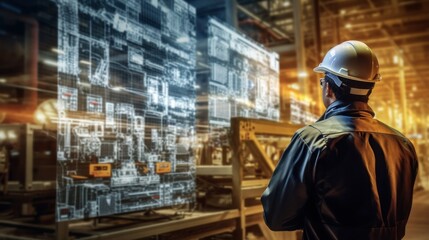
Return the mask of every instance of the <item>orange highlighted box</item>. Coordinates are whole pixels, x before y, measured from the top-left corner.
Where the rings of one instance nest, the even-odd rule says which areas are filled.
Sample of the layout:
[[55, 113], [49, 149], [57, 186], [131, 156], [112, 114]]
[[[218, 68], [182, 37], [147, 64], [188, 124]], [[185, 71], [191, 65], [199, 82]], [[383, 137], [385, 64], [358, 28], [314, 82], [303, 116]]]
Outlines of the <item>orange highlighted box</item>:
[[157, 162], [156, 165], [156, 173], [167, 173], [171, 172], [171, 163], [169, 162]]
[[89, 174], [94, 177], [111, 177], [111, 164], [90, 164], [89, 167]]

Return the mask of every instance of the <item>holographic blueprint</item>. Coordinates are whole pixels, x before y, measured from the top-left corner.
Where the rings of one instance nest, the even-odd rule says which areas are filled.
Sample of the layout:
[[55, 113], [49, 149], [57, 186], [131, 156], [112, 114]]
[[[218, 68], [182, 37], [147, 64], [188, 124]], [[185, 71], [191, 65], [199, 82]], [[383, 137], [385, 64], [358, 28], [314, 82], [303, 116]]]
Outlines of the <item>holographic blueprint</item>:
[[265, 119], [279, 121], [280, 101], [279, 90], [279, 57], [277, 53], [268, 51], [267, 49], [213, 18], [208, 20], [208, 41], [207, 52], [208, 57], [207, 64], [210, 70], [209, 81], [207, 93], [208, 97], [208, 120], [207, 122], [211, 129], [229, 127], [231, 117], [243, 117]]
[[195, 48], [196, 44], [195, 21], [196, 9], [182, 0], [53, 0], [58, 5], [58, 87], [57, 212], [56, 221], [65, 221], [189, 203], [195, 199], [195, 165], [191, 147], [195, 139]]

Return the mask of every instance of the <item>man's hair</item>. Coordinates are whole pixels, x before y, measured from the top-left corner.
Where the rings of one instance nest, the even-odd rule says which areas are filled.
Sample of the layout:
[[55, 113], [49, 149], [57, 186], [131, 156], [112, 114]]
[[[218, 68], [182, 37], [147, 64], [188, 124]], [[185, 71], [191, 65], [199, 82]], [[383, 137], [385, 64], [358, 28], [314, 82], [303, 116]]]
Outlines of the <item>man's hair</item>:
[[[348, 79], [338, 76], [337, 76], [341, 81], [342, 83], [340, 87], [335, 84], [334, 80], [327, 75], [325, 75], [325, 80], [329, 85], [333, 92], [336, 98], [336, 99], [340, 100], [349, 101], [355, 101], [368, 102], [369, 98], [369, 96], [372, 92], [372, 88], [373, 88], [375, 84], [371, 83], [352, 81]], [[354, 95], [350, 94], [350, 87], [363, 89], [367, 89], [369, 90], [367, 95]]]

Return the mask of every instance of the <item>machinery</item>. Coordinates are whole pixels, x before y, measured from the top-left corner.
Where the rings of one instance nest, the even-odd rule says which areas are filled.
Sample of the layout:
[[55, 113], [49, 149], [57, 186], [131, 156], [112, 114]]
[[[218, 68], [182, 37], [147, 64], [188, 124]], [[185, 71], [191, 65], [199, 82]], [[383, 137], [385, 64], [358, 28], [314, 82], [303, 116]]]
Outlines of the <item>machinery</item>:
[[[231, 209], [238, 209], [240, 214], [237, 220], [237, 224], [234, 234], [234, 239], [245, 239], [248, 234], [256, 227], [256, 231], [263, 235], [266, 239], [275, 239], [281, 237], [267, 229], [262, 218], [262, 208], [259, 199], [265, 189], [283, 150], [287, 147], [293, 135], [302, 125], [295, 125], [267, 120], [243, 118], [238, 117], [231, 119], [231, 128], [228, 140], [230, 144], [226, 156], [231, 155], [231, 164], [219, 166], [207, 165], [201, 165], [197, 166], [197, 176], [205, 181], [216, 185], [217, 188], [230, 189], [230, 200], [232, 203]], [[208, 201], [217, 201], [218, 205], [222, 202], [228, 202], [228, 196], [222, 191], [223, 196], [215, 195], [217, 199]], [[297, 237], [296, 233], [278, 233], [281, 234], [290, 234], [293, 240]], [[213, 193], [207, 197], [213, 197]]]

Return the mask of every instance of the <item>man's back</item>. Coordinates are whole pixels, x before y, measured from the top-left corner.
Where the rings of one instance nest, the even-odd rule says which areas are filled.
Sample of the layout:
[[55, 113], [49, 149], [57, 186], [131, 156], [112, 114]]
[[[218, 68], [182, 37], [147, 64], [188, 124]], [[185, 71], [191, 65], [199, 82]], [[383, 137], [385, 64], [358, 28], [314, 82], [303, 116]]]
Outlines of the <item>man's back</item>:
[[342, 239], [364, 239], [369, 236], [376, 240], [383, 236], [392, 239], [404, 236], [405, 227], [409, 214], [412, 202], [412, 193], [417, 167], [417, 163], [414, 150], [410, 142], [398, 132], [374, 119], [367, 113], [363, 111], [355, 112], [346, 112], [341, 110], [332, 117], [313, 125], [315, 129], [319, 130], [326, 140], [326, 148], [323, 156], [319, 158], [314, 168], [314, 190], [313, 201], [320, 204], [315, 210], [315, 217], [308, 220], [310, 225], [312, 220], [317, 224], [323, 224], [330, 230], [325, 233], [334, 232], [336, 236]]
[[[303, 228], [306, 239], [399, 239], [403, 237], [412, 202], [412, 192], [417, 169], [417, 158], [411, 143], [401, 134], [373, 118], [373, 113], [366, 103], [357, 102], [349, 103], [336, 102], [326, 112], [323, 120], [317, 122], [298, 131], [295, 139], [281, 161], [289, 161], [288, 167], [281, 168], [301, 173], [294, 181], [303, 181], [302, 189], [298, 193], [303, 195], [306, 200], [306, 204], [296, 211], [305, 216], [301, 219], [292, 220], [294, 216], [288, 216], [273, 224], [288, 230]], [[285, 187], [279, 196], [294, 194]], [[266, 199], [262, 198], [266, 205], [273, 204], [274, 198]], [[287, 198], [276, 201], [289, 201]], [[294, 177], [288, 175], [288, 181]], [[273, 191], [276, 186], [270, 186]], [[280, 185], [282, 180], [277, 180]], [[268, 209], [265, 214], [270, 214]], [[288, 225], [289, 220], [293, 225]], [[302, 160], [293, 159], [297, 157]]]
[[325, 75], [319, 81], [321, 89], [322, 102], [327, 109], [320, 119], [315, 124], [305, 127], [297, 132], [284, 152], [261, 199], [264, 209], [265, 223], [273, 230], [287, 230], [304, 229], [304, 239], [341, 239], [350, 240], [379, 239], [388, 240], [401, 239], [405, 233], [405, 228], [411, 208], [414, 184], [418, 166], [416, 153], [411, 142], [400, 133], [373, 118], [375, 114], [367, 103], [376, 83], [381, 80], [377, 56], [365, 43], [353, 40], [340, 43], [329, 50], [319, 65], [312, 70]]

